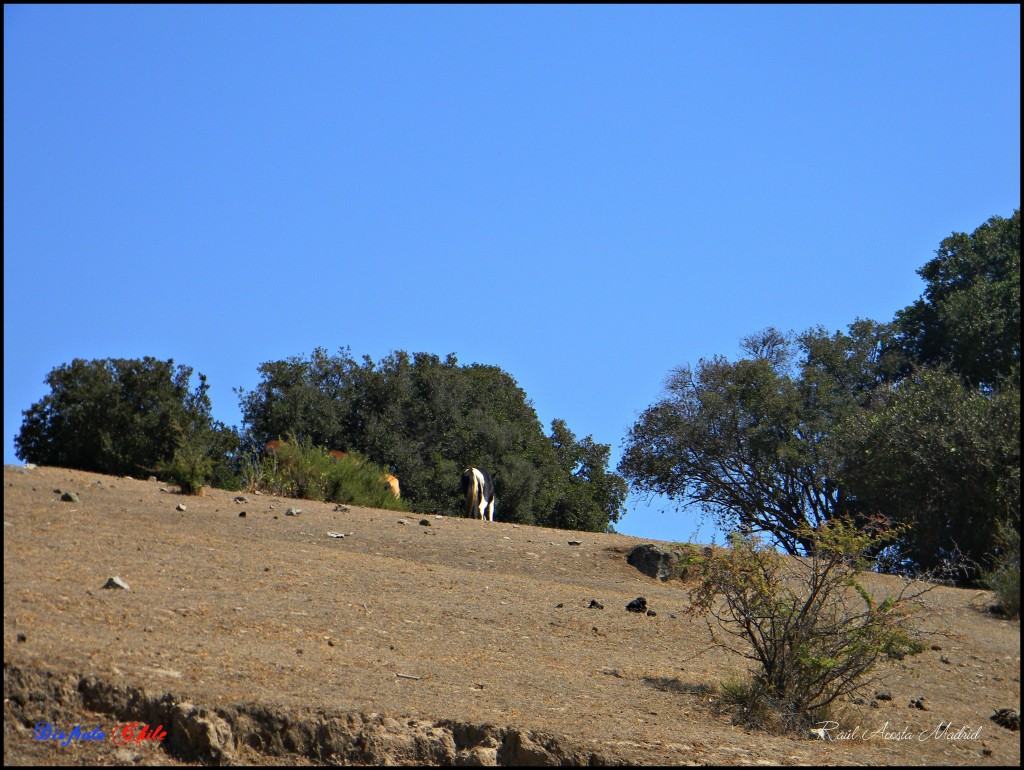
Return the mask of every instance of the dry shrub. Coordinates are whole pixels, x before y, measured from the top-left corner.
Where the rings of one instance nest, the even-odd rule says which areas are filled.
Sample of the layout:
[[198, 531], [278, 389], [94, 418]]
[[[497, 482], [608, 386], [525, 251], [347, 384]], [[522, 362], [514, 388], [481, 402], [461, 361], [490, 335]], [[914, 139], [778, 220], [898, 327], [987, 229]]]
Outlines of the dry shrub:
[[751, 536], [733, 535], [731, 547], [702, 561], [700, 582], [691, 592], [691, 613], [705, 617], [715, 643], [756, 663], [750, 681], [723, 683], [723, 700], [736, 706], [743, 720], [765, 727], [787, 731], [824, 719], [834, 701], [863, 687], [871, 670], [881, 659], [918, 653], [924, 648], [909, 621], [913, 602], [930, 587], [908, 580], [900, 591], [877, 602], [855, 578], [869, 567], [867, 556], [894, 534], [837, 521], [807, 532], [813, 545], [812, 555], [802, 559], [785, 556]]

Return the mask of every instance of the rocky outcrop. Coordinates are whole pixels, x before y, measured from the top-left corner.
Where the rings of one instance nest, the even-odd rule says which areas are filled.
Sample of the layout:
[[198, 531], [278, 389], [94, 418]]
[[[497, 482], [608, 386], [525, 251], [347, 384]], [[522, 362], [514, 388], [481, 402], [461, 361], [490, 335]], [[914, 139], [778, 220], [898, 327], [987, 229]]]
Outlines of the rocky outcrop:
[[639, 544], [631, 549], [627, 556], [627, 562], [646, 575], [664, 581], [681, 576], [683, 572], [681, 568], [681, 556], [678, 552], [670, 551], [651, 543]]
[[1000, 708], [995, 711], [994, 715], [989, 718], [998, 724], [1012, 731], [1019, 732], [1020, 728], [1020, 715], [1018, 710], [1014, 708]]

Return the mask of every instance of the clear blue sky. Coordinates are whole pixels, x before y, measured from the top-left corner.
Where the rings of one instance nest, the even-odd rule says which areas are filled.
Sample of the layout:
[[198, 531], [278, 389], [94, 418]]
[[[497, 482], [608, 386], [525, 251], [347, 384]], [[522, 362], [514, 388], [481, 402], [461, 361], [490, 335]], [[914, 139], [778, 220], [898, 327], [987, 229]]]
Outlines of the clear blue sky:
[[[4, 463], [18, 462], [12, 446], [26, 408], [47, 394], [46, 373], [71, 359], [169, 357], [208, 375], [216, 419], [240, 425], [236, 387], [255, 388], [261, 363], [343, 346], [377, 360], [393, 350], [421, 351], [502, 367], [525, 389], [546, 429], [559, 417], [576, 433], [610, 445], [617, 464], [628, 428], [657, 397], [671, 368], [717, 354], [737, 357], [739, 338], [766, 327], [844, 329], [858, 317], [886, 321], [923, 292], [916, 272], [951, 231], [970, 232], [993, 215], [1008, 216], [1020, 205], [1020, 6], [932, 6], [36, 6], [4, 5]], [[690, 539], [697, 531], [697, 513], [631, 498], [619, 531], [644, 537]]]

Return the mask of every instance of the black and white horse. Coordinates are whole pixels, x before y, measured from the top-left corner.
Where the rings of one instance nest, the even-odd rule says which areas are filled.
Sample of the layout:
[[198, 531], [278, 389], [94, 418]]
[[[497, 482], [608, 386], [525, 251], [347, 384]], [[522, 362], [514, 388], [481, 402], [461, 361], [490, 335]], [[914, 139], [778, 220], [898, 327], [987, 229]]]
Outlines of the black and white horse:
[[461, 486], [465, 502], [465, 513], [467, 517], [479, 518], [483, 520], [493, 521], [495, 503], [493, 479], [487, 471], [477, 468], [467, 468], [462, 475]]

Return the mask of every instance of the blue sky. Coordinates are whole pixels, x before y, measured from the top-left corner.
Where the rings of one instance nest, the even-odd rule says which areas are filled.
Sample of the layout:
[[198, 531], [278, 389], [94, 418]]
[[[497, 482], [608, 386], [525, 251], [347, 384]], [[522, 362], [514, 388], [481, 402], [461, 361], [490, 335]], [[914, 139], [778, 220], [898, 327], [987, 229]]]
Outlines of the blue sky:
[[[737, 357], [740, 337], [767, 327], [844, 329], [858, 317], [886, 321], [922, 293], [916, 272], [952, 231], [970, 232], [993, 215], [1008, 216], [1020, 205], [1020, 6], [30, 6], [4, 5], [4, 463], [12, 463], [23, 410], [46, 395], [46, 373], [73, 359], [168, 357], [208, 375], [216, 419], [240, 425], [236, 387], [255, 388], [260, 363], [345, 347], [378, 360], [393, 350], [420, 351], [503, 367], [529, 395], [546, 430], [559, 417], [576, 433], [610, 445], [617, 464], [628, 428], [657, 399], [670, 369], [718, 354]], [[619, 532], [671, 541], [711, 536], [696, 512], [631, 498]]]

